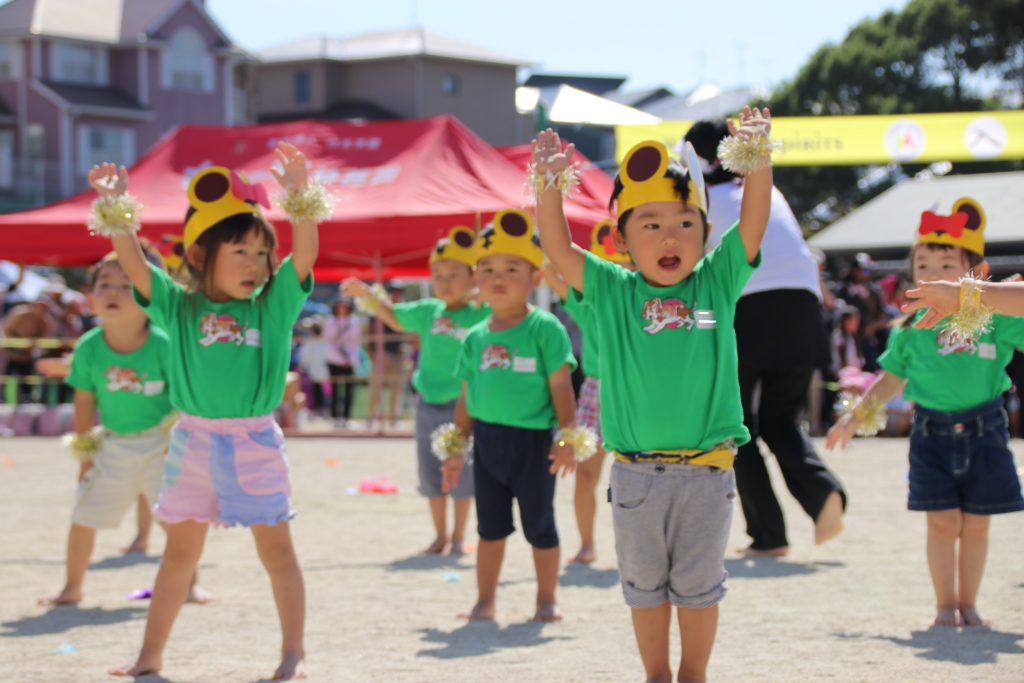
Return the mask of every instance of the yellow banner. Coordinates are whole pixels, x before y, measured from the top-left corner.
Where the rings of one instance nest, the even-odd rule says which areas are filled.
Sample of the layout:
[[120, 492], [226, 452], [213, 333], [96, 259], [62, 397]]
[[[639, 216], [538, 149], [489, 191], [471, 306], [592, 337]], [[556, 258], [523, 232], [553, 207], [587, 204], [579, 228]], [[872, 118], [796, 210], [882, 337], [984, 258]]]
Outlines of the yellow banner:
[[[772, 137], [782, 143], [782, 150], [773, 157], [775, 165], [839, 165], [902, 162], [964, 161], [1024, 159], [1024, 111], [982, 111], [984, 112], [923, 114], [888, 116], [774, 117]], [[634, 144], [647, 139], [662, 140], [671, 150], [691, 126], [692, 121], [665, 121], [657, 124], [641, 125], [620, 125], [616, 127], [616, 157], [619, 161]]]

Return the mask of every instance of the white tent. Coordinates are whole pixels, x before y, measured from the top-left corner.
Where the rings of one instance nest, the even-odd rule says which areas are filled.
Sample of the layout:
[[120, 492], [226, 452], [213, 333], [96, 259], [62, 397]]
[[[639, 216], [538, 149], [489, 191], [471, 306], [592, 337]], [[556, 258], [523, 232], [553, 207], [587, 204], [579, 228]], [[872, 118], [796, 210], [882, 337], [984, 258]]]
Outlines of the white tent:
[[533, 110], [539, 102], [545, 109], [547, 120], [557, 123], [611, 126], [622, 124], [651, 124], [660, 122], [660, 118], [634, 108], [594, 94], [564, 84], [556, 87], [538, 88], [524, 86], [517, 88], [516, 98], [517, 108], [521, 113]]

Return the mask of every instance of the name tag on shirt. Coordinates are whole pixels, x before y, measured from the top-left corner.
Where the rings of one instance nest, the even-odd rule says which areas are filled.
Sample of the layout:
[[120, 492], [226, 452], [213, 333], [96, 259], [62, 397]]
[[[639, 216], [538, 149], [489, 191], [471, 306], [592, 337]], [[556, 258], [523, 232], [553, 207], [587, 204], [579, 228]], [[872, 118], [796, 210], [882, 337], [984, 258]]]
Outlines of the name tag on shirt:
[[536, 372], [537, 366], [537, 359], [528, 357], [515, 357], [513, 361], [513, 371], [523, 373], [532, 373]]
[[996, 359], [997, 355], [996, 345], [989, 343], [985, 343], [983, 342], [978, 344], [978, 357], [980, 358], [992, 360]]
[[143, 394], [146, 396], [153, 396], [161, 394], [164, 390], [165, 382], [161, 380], [157, 381], [149, 381], [144, 383], [143, 390]]
[[695, 310], [693, 314], [697, 329], [716, 329], [716, 322], [713, 310]]

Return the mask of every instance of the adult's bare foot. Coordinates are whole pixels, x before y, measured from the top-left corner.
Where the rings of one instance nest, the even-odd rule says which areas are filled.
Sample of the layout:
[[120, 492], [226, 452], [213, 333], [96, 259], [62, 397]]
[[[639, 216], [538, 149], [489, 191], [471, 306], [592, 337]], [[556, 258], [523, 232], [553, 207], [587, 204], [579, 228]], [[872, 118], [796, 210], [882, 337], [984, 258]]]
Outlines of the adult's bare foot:
[[570, 560], [570, 564], [590, 564], [594, 562], [596, 558], [595, 552], [591, 547], [584, 545], [580, 549], [576, 555]]
[[466, 619], [472, 621], [481, 621], [494, 620], [495, 616], [495, 602], [482, 600], [477, 602], [469, 612], [459, 614], [459, 618]]
[[273, 675], [273, 680], [281, 680], [304, 679], [309, 675], [305, 665], [303, 653], [293, 653], [283, 655], [281, 663]]
[[146, 657], [140, 656], [135, 664], [122, 666], [108, 671], [109, 675], [125, 677], [136, 677], [158, 672], [162, 666], [162, 661], [158, 658], [154, 659]]
[[190, 603], [204, 605], [217, 599], [217, 596], [198, 585], [194, 585], [190, 587], [186, 602]]
[[52, 596], [48, 596], [41, 598], [37, 601], [39, 605], [44, 606], [73, 605], [77, 604], [83, 600], [83, 592], [79, 589], [72, 589], [65, 587], [60, 593]]
[[449, 546], [448, 553], [450, 556], [457, 557], [463, 556], [465, 554], [465, 550], [464, 545], [462, 539], [457, 539], [453, 538]]
[[563, 616], [556, 602], [538, 602], [535, 614], [533, 618], [534, 621], [549, 622], [554, 622], [562, 620]]
[[843, 529], [843, 517], [842, 498], [838, 491], [832, 491], [819, 514], [815, 524], [815, 544], [820, 545], [837, 536]]
[[752, 546], [737, 549], [740, 554], [747, 557], [782, 557], [787, 555], [789, 551], [789, 545], [771, 548], [759, 549]]
[[121, 548], [122, 554], [140, 553], [145, 554], [148, 548], [148, 538], [144, 537], [138, 536], [128, 545]]
[[439, 537], [434, 540], [431, 544], [421, 551], [420, 555], [439, 555], [443, 553], [447, 543], [447, 539]]

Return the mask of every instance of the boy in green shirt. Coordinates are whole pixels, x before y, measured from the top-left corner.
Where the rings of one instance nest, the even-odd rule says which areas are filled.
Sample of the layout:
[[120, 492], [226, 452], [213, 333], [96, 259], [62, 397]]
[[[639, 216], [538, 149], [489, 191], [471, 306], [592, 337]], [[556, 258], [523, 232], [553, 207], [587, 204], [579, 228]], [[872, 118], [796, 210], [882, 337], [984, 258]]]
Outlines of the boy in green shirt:
[[[533, 550], [538, 585], [534, 620], [547, 621], [562, 619], [556, 600], [560, 552], [553, 505], [556, 472], [568, 473], [575, 468], [573, 437], [575, 405], [570, 376], [575, 363], [565, 328], [548, 312], [529, 306], [528, 298], [541, 279], [542, 254], [528, 214], [511, 209], [498, 212], [476, 241], [478, 257], [476, 278], [481, 300], [490, 305], [491, 315], [467, 333], [456, 374], [465, 382], [454, 416], [457, 429], [467, 439], [472, 432], [474, 458], [472, 468], [480, 542], [477, 557], [478, 601], [465, 617], [475, 621], [495, 618], [495, 597], [507, 538], [514, 530], [512, 511], [513, 500], [518, 502], [524, 533]], [[445, 460], [443, 473], [445, 490], [458, 485], [465, 461], [460, 454]], [[552, 427], [561, 427], [553, 446]]]
[[699, 165], [688, 159], [689, 171], [669, 162], [668, 152], [660, 141], [638, 143], [623, 159], [613, 196], [618, 220], [612, 237], [618, 250], [630, 255], [638, 271], [628, 272], [572, 245], [559, 190], [567, 185], [573, 146], [563, 149], [558, 136], [548, 129], [533, 142], [540, 234], [545, 253], [570, 286], [592, 303], [596, 338], [600, 346], [601, 420], [605, 449], [614, 453], [610, 491], [622, 589], [631, 611], [637, 643], [648, 681], [675, 681], [668, 654], [672, 606], [677, 606], [682, 645], [679, 681], [704, 681], [717, 626], [718, 606], [725, 592], [724, 554], [731, 520], [736, 478], [731, 468], [735, 444], [748, 441], [739, 394], [733, 312], [743, 286], [759, 260], [759, 248], [767, 224], [772, 186], [768, 113], [745, 108], [732, 138], [757, 160], [748, 170], [739, 224], [725, 233], [719, 246], [705, 256], [704, 246], [709, 230], [706, 195]]
[[[927, 512], [927, 559], [936, 599], [935, 626], [974, 626], [988, 623], [977, 612], [976, 603], [987, 552], [990, 515], [1024, 510], [1019, 478], [1008, 443], [1008, 421], [1001, 396], [1012, 384], [1005, 371], [1015, 348], [1024, 347], [1024, 319], [997, 315], [970, 336], [948, 323], [938, 330], [929, 329], [929, 312], [920, 311], [891, 332], [886, 352], [878, 359], [884, 371], [849, 414], [842, 417], [828, 433], [827, 448], [843, 445], [899, 391], [916, 404], [910, 441], [908, 509]], [[972, 272], [983, 280], [989, 270], [984, 260], [984, 212], [974, 199], [962, 198], [956, 201], [949, 217], [925, 210], [910, 257], [912, 276], [918, 282], [964, 279], [961, 286], [969, 299], [973, 290], [980, 299], [982, 282], [971, 278]]]
[[464, 533], [473, 496], [473, 477], [463, 477], [457, 486], [446, 493], [453, 498], [455, 516], [452, 534], [448, 536], [446, 519], [447, 497], [442, 488], [441, 467], [431, 448], [431, 435], [437, 428], [454, 420], [456, 401], [461, 393], [461, 381], [455, 375], [463, 340], [470, 329], [490, 314], [490, 308], [476, 305], [470, 301], [473, 288], [473, 271], [476, 261], [475, 234], [465, 226], [455, 226], [446, 237], [438, 241], [430, 256], [431, 282], [435, 297], [395, 304], [385, 297], [376, 297], [362, 281], [351, 278], [342, 283], [342, 290], [347, 296], [354, 297], [361, 308], [380, 318], [388, 326], [396, 330], [417, 333], [420, 341], [419, 364], [413, 376], [413, 384], [418, 393], [416, 412], [416, 434], [420, 493], [427, 497], [436, 534], [434, 541], [424, 550], [424, 554], [442, 554], [447, 547], [452, 555], [461, 555], [463, 551]]

